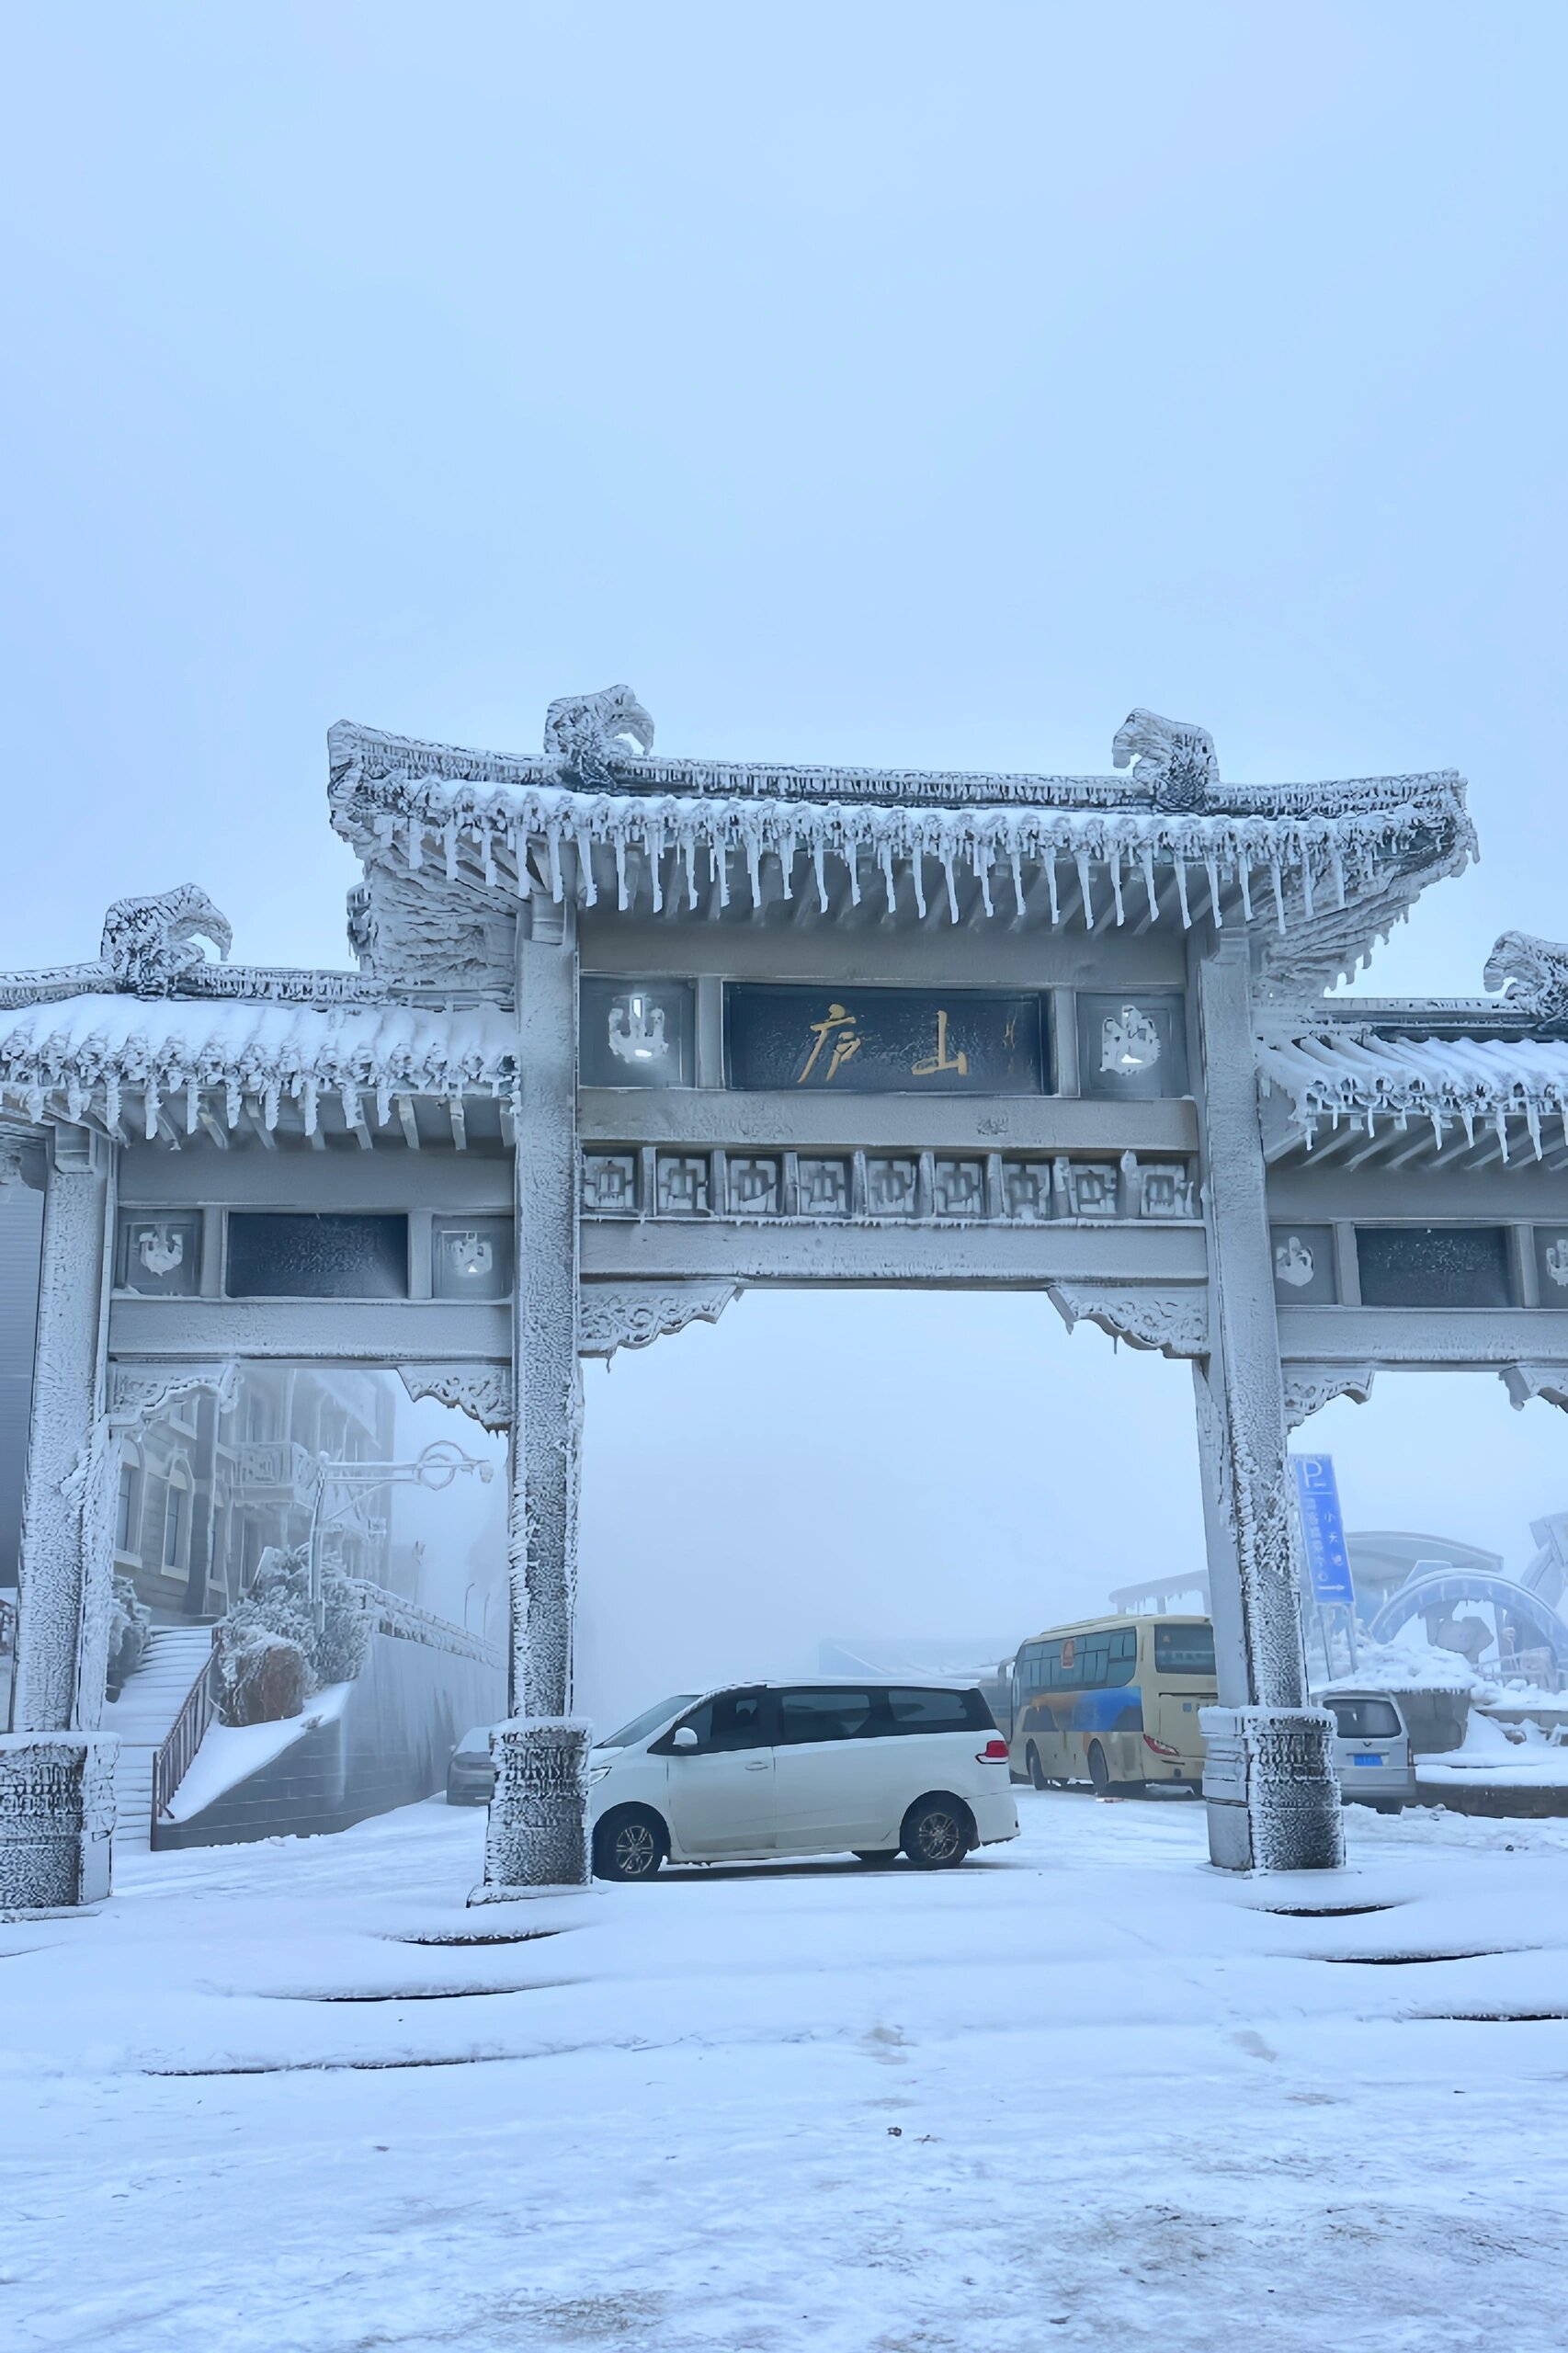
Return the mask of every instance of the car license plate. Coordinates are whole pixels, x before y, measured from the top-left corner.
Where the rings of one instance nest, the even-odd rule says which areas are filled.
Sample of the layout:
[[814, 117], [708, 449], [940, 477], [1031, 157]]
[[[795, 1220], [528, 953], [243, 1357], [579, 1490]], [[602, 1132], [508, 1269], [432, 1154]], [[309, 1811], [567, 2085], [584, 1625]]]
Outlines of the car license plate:
[[1385, 1757], [1380, 1755], [1367, 1754], [1358, 1754], [1353, 1756], [1353, 1764], [1358, 1767], [1382, 1767], [1386, 1761]]

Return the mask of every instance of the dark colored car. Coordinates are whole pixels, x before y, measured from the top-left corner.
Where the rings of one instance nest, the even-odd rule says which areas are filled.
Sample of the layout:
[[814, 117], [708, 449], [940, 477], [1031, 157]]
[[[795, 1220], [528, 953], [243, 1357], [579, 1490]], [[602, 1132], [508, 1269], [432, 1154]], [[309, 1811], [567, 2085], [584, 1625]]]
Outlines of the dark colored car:
[[488, 1805], [494, 1793], [495, 1772], [490, 1751], [490, 1725], [476, 1726], [465, 1733], [452, 1756], [448, 1770], [447, 1801], [450, 1804]]

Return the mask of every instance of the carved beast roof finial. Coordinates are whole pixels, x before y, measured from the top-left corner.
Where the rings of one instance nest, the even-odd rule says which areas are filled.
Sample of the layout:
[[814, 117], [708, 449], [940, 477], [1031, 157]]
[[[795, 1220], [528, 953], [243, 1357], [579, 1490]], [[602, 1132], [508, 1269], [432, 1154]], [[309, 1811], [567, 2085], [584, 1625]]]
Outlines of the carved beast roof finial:
[[1568, 1020], [1568, 947], [1516, 930], [1507, 930], [1497, 938], [1483, 969], [1483, 985], [1490, 991], [1504, 990], [1505, 1007], [1541, 1021]]
[[221, 960], [226, 960], [232, 942], [232, 928], [200, 887], [188, 883], [157, 895], [129, 897], [113, 903], [106, 914], [99, 955], [112, 983], [140, 995], [165, 994], [185, 974], [207, 961], [200, 940], [216, 947]]
[[646, 755], [654, 739], [653, 722], [628, 686], [619, 685], [596, 693], [558, 699], [549, 705], [544, 733], [544, 751], [557, 756], [574, 781], [589, 789], [611, 789], [615, 780], [610, 762], [633, 746]]
[[1156, 808], [1176, 814], [1201, 811], [1220, 779], [1212, 737], [1199, 725], [1168, 720], [1141, 706], [1133, 709], [1112, 741], [1113, 766], [1121, 770], [1136, 763], [1133, 780], [1140, 789], [1150, 790]]

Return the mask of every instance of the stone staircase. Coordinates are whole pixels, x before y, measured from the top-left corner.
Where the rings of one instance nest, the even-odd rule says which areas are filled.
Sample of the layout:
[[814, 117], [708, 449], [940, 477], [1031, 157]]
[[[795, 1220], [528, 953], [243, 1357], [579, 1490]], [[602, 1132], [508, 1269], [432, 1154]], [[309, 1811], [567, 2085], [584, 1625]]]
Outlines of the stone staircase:
[[187, 1693], [211, 1653], [211, 1628], [200, 1625], [153, 1629], [141, 1665], [123, 1686], [119, 1699], [103, 1709], [102, 1730], [118, 1735], [121, 1744], [115, 1781], [117, 1847], [148, 1847], [153, 1758], [174, 1725]]

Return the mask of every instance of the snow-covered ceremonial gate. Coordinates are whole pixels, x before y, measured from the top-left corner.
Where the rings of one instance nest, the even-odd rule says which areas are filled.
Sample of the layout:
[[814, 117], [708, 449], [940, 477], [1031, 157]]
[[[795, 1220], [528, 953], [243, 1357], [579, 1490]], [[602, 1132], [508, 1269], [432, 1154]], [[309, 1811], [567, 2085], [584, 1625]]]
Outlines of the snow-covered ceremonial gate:
[[512, 1694], [481, 1893], [583, 1880], [585, 1728], [570, 1713], [582, 1357], [645, 1344], [769, 1283], [1036, 1288], [1074, 1321], [1192, 1363], [1220, 1685], [1206, 1785], [1213, 1859], [1231, 1868], [1333, 1867], [1343, 1850], [1325, 1717], [1307, 1704], [1286, 1431], [1334, 1395], [1365, 1396], [1379, 1366], [1495, 1368], [1516, 1399], [1568, 1404], [1568, 951], [1507, 934], [1486, 971], [1490, 996], [1419, 1003], [1324, 999], [1429, 882], [1462, 870], [1474, 847], [1460, 780], [1450, 772], [1280, 788], [1223, 784], [1207, 733], [1134, 710], [1102, 777], [868, 772], [653, 757], [650, 718], [622, 688], [551, 705], [542, 756], [493, 757], [339, 725], [330, 735], [332, 822], [364, 862], [348, 910], [353, 972], [229, 965], [229, 926], [196, 887], [115, 905], [95, 961], [0, 979], [0, 1162], [47, 1194], [21, 1563], [14, 1730], [0, 1745], [0, 1906], [78, 1903], [107, 1886], [112, 1804], [98, 1724], [108, 1614], [113, 1475], [120, 1431], [187, 1388], [221, 1387], [240, 1358], [374, 1361], [511, 1436]]

